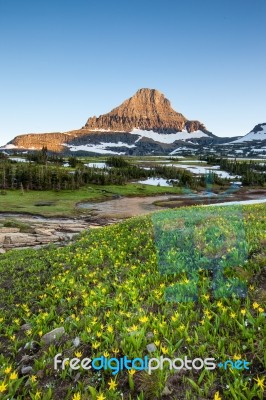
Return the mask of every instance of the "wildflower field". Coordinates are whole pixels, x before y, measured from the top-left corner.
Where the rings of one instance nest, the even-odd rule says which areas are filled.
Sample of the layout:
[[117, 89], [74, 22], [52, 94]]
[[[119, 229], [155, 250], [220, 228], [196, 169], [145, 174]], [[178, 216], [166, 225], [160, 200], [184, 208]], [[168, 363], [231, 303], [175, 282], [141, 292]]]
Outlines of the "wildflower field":
[[[158, 399], [224, 399], [245, 400], [265, 398], [266, 353], [265, 348], [266, 328], [265, 324], [266, 286], [266, 206], [262, 204], [249, 206], [209, 207], [193, 207], [155, 213], [146, 217], [132, 218], [122, 223], [83, 233], [71, 244], [65, 247], [52, 246], [46, 249], [14, 251], [0, 256], [0, 399], [30, 400], [69, 399], [73, 400]], [[67, 361], [64, 369], [54, 369], [54, 357], [60, 353], [62, 358], [127, 358], [163, 357], [171, 359], [214, 358], [217, 365], [226, 361], [247, 360], [249, 368], [238, 369], [229, 364], [228, 368], [170, 370], [167, 365], [161, 370], [157, 369], [149, 373], [136, 367], [113, 374], [111, 369], [87, 370], [70, 368]], [[48, 343], [46, 334], [59, 327], [60, 334]]]

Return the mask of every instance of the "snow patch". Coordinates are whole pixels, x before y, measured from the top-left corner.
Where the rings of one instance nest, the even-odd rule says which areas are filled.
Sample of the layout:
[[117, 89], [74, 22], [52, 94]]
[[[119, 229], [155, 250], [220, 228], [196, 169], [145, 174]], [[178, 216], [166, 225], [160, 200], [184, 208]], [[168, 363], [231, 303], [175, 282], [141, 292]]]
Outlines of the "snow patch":
[[5, 150], [12, 149], [17, 149], [18, 147], [12, 144], [7, 144], [7, 145], [0, 147], [2, 149], [7, 149]]
[[156, 178], [153, 177], [149, 178], [145, 179], [147, 180], [138, 181], [138, 183], [142, 184], [146, 184], [155, 186], [159, 186], [168, 187], [173, 186], [172, 184], [168, 183], [168, 180], [163, 178]]
[[[183, 130], [182, 132], [173, 133], [169, 134], [163, 134], [156, 132], [152, 131], [142, 130], [135, 128], [129, 133], [131, 134], [135, 134], [140, 136], [141, 137], [145, 137], [161, 143], [170, 144], [174, 143], [177, 140], [188, 140], [194, 138], [209, 137], [208, 135], [203, 132], [199, 130], [191, 133], [187, 132], [187, 130]], [[141, 139], [137, 139], [137, 141], [139, 140]]]
[[235, 141], [229, 143], [229, 144], [233, 144], [242, 143], [247, 141], [260, 140], [266, 140], [266, 124], [262, 124], [260, 125], [263, 129], [260, 131], [256, 132], [252, 131], [250, 132], [246, 135]]
[[30, 161], [24, 158], [16, 157], [10, 157], [9, 160], [19, 162], [25, 162], [23, 163], [28, 162]]
[[126, 153], [124, 152], [118, 152], [106, 149], [108, 147], [122, 147], [133, 148], [137, 146], [133, 145], [130, 145], [126, 143], [120, 142], [115, 143], [109, 142], [102, 142], [99, 144], [89, 144], [76, 146], [68, 145], [64, 145], [67, 147], [72, 151], [74, 152], [79, 151], [88, 151], [101, 154], [112, 154], [123, 155]]

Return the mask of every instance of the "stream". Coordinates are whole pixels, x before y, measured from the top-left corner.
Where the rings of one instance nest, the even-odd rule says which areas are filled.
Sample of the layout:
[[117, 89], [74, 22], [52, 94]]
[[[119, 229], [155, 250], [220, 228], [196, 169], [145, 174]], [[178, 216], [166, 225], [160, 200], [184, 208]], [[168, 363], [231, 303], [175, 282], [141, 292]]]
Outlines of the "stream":
[[249, 204], [266, 202], [266, 190], [260, 189], [262, 190], [250, 190], [244, 193], [240, 192], [230, 193], [226, 195], [205, 192], [199, 193], [182, 194], [139, 197], [124, 197], [98, 202], [92, 202], [78, 203], [77, 208], [93, 211], [95, 215], [100, 218], [126, 218], [140, 215], [144, 215], [154, 211], [158, 211], [164, 208], [170, 208], [193, 205], [201, 205], [242, 204]]

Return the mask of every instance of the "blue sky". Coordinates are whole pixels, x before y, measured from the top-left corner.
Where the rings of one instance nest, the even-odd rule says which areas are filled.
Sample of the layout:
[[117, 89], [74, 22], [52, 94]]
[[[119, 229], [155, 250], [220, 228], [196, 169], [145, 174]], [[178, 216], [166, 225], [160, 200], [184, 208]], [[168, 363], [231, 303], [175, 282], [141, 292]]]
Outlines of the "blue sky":
[[66, 131], [83, 126], [88, 117], [106, 113], [134, 94], [141, 87], [156, 88], [165, 94], [177, 111], [182, 113], [189, 119], [197, 119], [204, 123], [209, 130], [220, 136], [243, 135], [252, 129], [256, 123], [266, 122], [266, 24], [266, 0], [136, 0], [132, 1], [110, 0], [0, 0], [0, 146], [19, 134], [34, 132]]

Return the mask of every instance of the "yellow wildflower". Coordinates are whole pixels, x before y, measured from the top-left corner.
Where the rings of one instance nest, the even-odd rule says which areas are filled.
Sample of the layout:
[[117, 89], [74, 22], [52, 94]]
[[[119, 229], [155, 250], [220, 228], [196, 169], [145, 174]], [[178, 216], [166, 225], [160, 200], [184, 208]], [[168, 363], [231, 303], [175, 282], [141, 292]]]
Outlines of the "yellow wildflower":
[[137, 370], [131, 369], [127, 372], [132, 376], [137, 372], [135, 371]]
[[262, 378], [256, 377], [258, 378], [254, 378], [254, 379], [257, 383], [257, 384], [261, 390], [264, 390], [265, 387], [264, 382], [265, 378], [264, 377]]
[[161, 345], [161, 350], [163, 354], [167, 354], [168, 353], [168, 349], [166, 347], [162, 346]]
[[149, 320], [147, 316], [144, 316], [142, 317], [138, 320], [142, 323], [145, 323], [149, 321], [147, 320]]
[[114, 381], [116, 380], [111, 379], [108, 383], [109, 387], [109, 390], [115, 390], [115, 389], [117, 385], [118, 384]]
[[81, 400], [81, 395], [79, 391], [77, 394], [76, 392], [72, 398], [72, 400]]
[[214, 396], [214, 400], [222, 400], [222, 398], [220, 396], [219, 392], [217, 391]]
[[3, 382], [1, 383], [0, 384], [0, 393], [4, 393], [2, 392], [6, 391], [7, 387], [7, 385]]
[[10, 380], [16, 380], [18, 378], [18, 374], [16, 372], [12, 372], [10, 375]]
[[7, 367], [4, 371], [5, 374], [9, 374], [11, 372], [12, 368], [13, 367]]
[[97, 396], [96, 400], [105, 400], [106, 398], [102, 393], [101, 394]]

